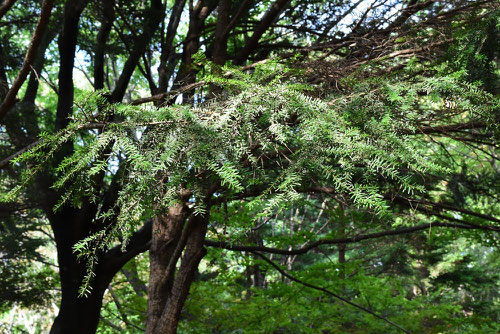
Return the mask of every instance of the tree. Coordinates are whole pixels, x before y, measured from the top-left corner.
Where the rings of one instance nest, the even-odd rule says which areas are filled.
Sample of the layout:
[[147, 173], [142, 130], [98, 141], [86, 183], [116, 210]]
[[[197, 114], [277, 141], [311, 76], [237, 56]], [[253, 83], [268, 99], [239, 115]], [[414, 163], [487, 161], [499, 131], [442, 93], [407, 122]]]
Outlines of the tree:
[[[6, 158], [2, 162], [5, 180], [30, 180], [27, 198], [41, 208], [52, 227], [58, 252], [62, 294], [61, 308], [51, 332], [95, 332], [103, 296], [113, 277], [130, 259], [150, 248], [147, 332], [174, 332], [206, 246], [250, 252], [272, 264], [263, 253], [300, 254], [322, 244], [348, 243], [360, 239], [345, 236], [360, 227], [373, 230], [357, 238], [372, 238], [438, 227], [498, 231], [495, 205], [469, 210], [461, 187], [470, 175], [470, 167], [446, 169], [439, 165], [444, 154], [431, 154], [432, 150], [457, 142], [465, 152], [496, 157], [480, 146], [495, 147], [489, 136], [498, 132], [494, 125], [495, 99], [474, 82], [478, 78], [463, 69], [478, 68], [493, 78], [495, 28], [469, 27], [478, 15], [495, 18], [492, 4], [459, 1], [443, 5], [432, 2], [409, 1], [397, 12], [397, 3], [305, 2], [277, 1], [273, 3], [233, 2], [221, 0], [166, 4], [154, 0], [145, 8], [143, 3], [69, 1], [55, 9], [43, 39], [26, 53], [39, 56], [27, 57], [22, 68], [34, 67], [22, 101], [10, 107], [6, 96], [2, 105]], [[227, 226], [238, 226], [228, 212], [242, 201], [266, 225], [270, 217], [290, 205], [321, 206], [322, 196], [332, 197], [332, 209], [362, 215], [356, 225], [343, 227], [337, 239], [322, 238], [296, 250], [271, 247], [266, 234], [252, 233], [247, 240], [238, 227], [229, 238], [205, 240], [207, 233], [219, 233], [224, 220], [212, 220], [213, 213], [223, 209]], [[78, 45], [79, 53], [90, 58], [83, 71], [97, 92], [74, 101], [73, 73]], [[12, 22], [9, 26], [27, 30], [34, 23], [22, 21], [37, 9], [18, 3], [1, 18]], [[451, 54], [463, 57], [452, 65], [442, 62], [443, 43], [460, 37], [466, 48]], [[44, 68], [48, 85], [57, 91], [57, 104], [38, 93], [40, 69]], [[415, 220], [413, 207], [429, 219], [421, 217], [423, 224], [387, 230], [400, 214], [405, 222]], [[18, 60], [4, 56], [1, 80], [8, 83]], [[2, 50], [23, 53], [22, 47], [6, 39], [10, 31], [2, 32]], [[479, 185], [474, 193], [486, 200], [495, 192]], [[265, 274], [257, 262], [253, 276], [258, 287]], [[151, 97], [133, 99], [139, 87], [148, 87]], [[155, 107], [135, 108], [118, 103], [125, 99], [133, 105], [153, 102]], [[289, 62], [284, 66], [266, 59], [277, 54]], [[486, 186], [496, 176], [486, 169], [482, 179]], [[229, 61], [237, 65], [260, 62], [241, 68], [219, 67]], [[48, 113], [37, 110], [37, 99], [50, 106]], [[454, 198], [441, 195], [443, 179]], [[15, 81], [4, 96], [14, 95], [19, 84]], [[182, 105], [173, 105], [176, 96], [182, 95]], [[26, 175], [19, 176], [19, 168], [30, 167]], [[180, 19], [184, 11], [190, 15], [187, 23]], [[14, 165], [6, 164], [24, 152]], [[439, 136], [444, 143], [429, 144]], [[236, 239], [256, 245], [238, 245]], [[379, 231], [373, 220], [387, 228]], [[328, 20], [321, 14], [336, 12]], [[96, 21], [100, 23], [98, 31], [91, 29]], [[58, 35], [57, 52], [52, 40]], [[3, 201], [15, 201], [12, 193]], [[79, 292], [87, 292], [86, 298], [78, 298]], [[293, 38], [287, 38], [286, 31], [294, 32]], [[59, 72], [52, 73], [55, 62]]]

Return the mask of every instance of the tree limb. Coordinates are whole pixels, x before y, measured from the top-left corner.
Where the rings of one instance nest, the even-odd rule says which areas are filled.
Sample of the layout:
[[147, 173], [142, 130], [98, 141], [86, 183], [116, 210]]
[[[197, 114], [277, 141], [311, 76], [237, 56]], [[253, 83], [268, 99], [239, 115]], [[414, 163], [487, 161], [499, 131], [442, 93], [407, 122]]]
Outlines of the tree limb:
[[256, 27], [251, 37], [235, 58], [234, 63], [238, 65], [242, 64], [248, 57], [251, 52], [254, 51], [260, 39], [274, 21], [281, 13], [286, 6], [291, 0], [277, 0], [269, 9], [263, 17], [262, 17], [260, 25]]
[[0, 7], [0, 21], [2, 18], [13, 5], [16, 1], [17, 0], [4, 0], [4, 1]]
[[[206, 246], [225, 249], [235, 251], [262, 252], [274, 254], [289, 255], [299, 255], [307, 253], [309, 251], [322, 245], [329, 245], [353, 243], [359, 242], [365, 240], [378, 238], [396, 235], [407, 234], [436, 227], [441, 227], [465, 229], [471, 229], [490, 230], [489, 228], [477, 225], [473, 226], [461, 224], [457, 224], [434, 222], [435, 223], [423, 224], [412, 227], [403, 228], [399, 229], [373, 233], [338, 239], [324, 239], [313, 242], [301, 248], [288, 250], [263, 246], [243, 245], [234, 245], [228, 242], [209, 240], [204, 241]], [[496, 229], [500, 231], [500, 226], [496, 227]]]
[[492, 216], [480, 213], [474, 211], [456, 207], [448, 203], [441, 203], [424, 200], [415, 199], [400, 197], [402, 196], [398, 196], [392, 200], [404, 202], [408, 202], [411, 206], [412, 203], [418, 204], [429, 205], [436, 208], [444, 209], [459, 212], [465, 214], [475, 216], [487, 220], [498, 223], [500, 223], [500, 219], [496, 218]]
[[106, 271], [115, 273], [123, 267], [129, 260], [142, 253], [148, 250], [151, 242], [152, 228], [152, 221], [150, 220], [145, 223], [143, 227], [134, 233], [130, 239], [124, 252], [122, 252], [120, 244], [108, 250], [104, 256], [102, 263], [103, 263], [102, 268]]
[[48, 24], [54, 1], [55, 0], [44, 0], [42, 4], [41, 13], [25, 57], [24, 62], [18, 74], [0, 107], [0, 122], [6, 114], [13, 106], [16, 102], [15, 98], [19, 90], [29, 74], [31, 67], [37, 53], [38, 48], [42, 40], [43, 34]]
[[300, 284], [315, 290], [321, 291], [331, 296], [359, 309], [372, 315], [384, 321], [401, 330], [406, 333], [410, 333], [410, 332], [388, 319], [377, 314], [369, 309], [357, 304], [352, 302], [345, 298], [330, 291], [325, 288], [319, 287], [303, 281], [289, 274], [283, 270], [276, 264], [268, 258], [262, 254], [258, 252], [253, 251], [251, 252], [260, 257], [268, 263], [284, 276], [293, 281]]
[[165, 16], [165, 8], [160, 0], [151, 1], [151, 6], [146, 17], [142, 34], [137, 36], [132, 50], [123, 67], [122, 72], [111, 95], [111, 102], [120, 102], [124, 96], [131, 77], [142, 55], [145, 51], [147, 46], [150, 42], [155, 32], [158, 28], [158, 26]]

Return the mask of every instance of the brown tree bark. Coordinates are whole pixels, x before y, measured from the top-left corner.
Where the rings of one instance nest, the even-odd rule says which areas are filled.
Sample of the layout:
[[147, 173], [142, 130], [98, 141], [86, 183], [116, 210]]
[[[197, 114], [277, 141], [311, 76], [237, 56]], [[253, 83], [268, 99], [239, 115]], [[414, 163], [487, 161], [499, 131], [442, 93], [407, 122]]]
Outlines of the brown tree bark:
[[176, 333], [181, 311], [186, 300], [192, 283], [199, 264], [201, 260], [206, 254], [206, 250], [203, 245], [207, 229], [208, 219], [208, 215], [193, 216], [192, 223], [189, 229], [189, 235], [180, 267], [174, 281], [170, 296], [161, 316], [156, 326], [156, 333]]
[[[192, 215], [186, 224], [186, 220], [191, 213], [186, 204], [186, 196], [183, 203], [171, 206], [166, 214], [157, 216], [154, 222], [152, 241], [150, 252], [150, 276], [148, 294], [148, 314], [146, 326], [146, 333], [150, 334], [157, 333], [176, 333], [180, 314], [199, 264], [206, 252], [204, 244], [209, 217], [208, 213], [201, 215]], [[183, 252], [180, 267], [176, 270], [177, 263]]]
[[150, 251], [150, 273], [148, 291], [148, 308], [146, 328], [146, 333], [156, 333], [155, 328], [162, 314], [164, 308], [167, 302], [172, 284], [172, 279], [166, 276], [169, 265], [179, 242], [185, 222], [189, 215], [190, 211], [185, 203], [171, 206], [166, 214], [157, 216], [153, 221], [153, 226], [152, 241]]

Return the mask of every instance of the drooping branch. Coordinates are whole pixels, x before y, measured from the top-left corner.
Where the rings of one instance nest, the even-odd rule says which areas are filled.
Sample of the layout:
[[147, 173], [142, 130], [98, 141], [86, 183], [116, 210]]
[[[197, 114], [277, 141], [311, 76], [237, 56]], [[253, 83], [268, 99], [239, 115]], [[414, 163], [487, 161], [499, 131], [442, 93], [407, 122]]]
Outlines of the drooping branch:
[[16, 101], [15, 99], [19, 90], [25, 81], [30, 71], [31, 66], [35, 58], [39, 46], [42, 40], [43, 35], [49, 21], [54, 2], [54, 0], [44, 0], [42, 4], [41, 13], [25, 57], [24, 62], [18, 74], [11, 87], [7, 93], [4, 100], [0, 106], [0, 123], [6, 114], [14, 105]]

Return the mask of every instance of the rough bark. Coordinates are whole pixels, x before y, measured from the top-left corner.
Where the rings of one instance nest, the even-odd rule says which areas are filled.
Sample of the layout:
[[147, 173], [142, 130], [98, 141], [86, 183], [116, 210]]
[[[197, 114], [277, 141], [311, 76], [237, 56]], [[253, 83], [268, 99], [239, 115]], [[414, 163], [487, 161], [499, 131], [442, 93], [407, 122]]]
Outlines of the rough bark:
[[[180, 194], [181, 202], [171, 206], [165, 214], [158, 215], [153, 222], [153, 229], [150, 253], [150, 275], [148, 291], [148, 314], [146, 328], [146, 334], [167, 333], [176, 333], [181, 311], [200, 262], [206, 252], [204, 244], [209, 218], [209, 213], [194, 215], [186, 204], [191, 195], [190, 191], [184, 191]], [[177, 271], [177, 264], [182, 254], [182, 259]], [[205, 204], [208, 205], [208, 199]]]
[[150, 252], [150, 273], [148, 291], [148, 314], [146, 326], [146, 333], [156, 333], [155, 328], [161, 316], [168, 299], [170, 290], [172, 286], [172, 280], [165, 277], [170, 262], [181, 237], [183, 226], [190, 212], [189, 207], [184, 203], [171, 206], [166, 214], [158, 215], [153, 221], [153, 228]]
[[161, 316], [156, 326], [156, 333], [161, 333], [172, 334], [176, 333], [181, 311], [184, 304], [187, 298], [191, 284], [192, 283], [201, 260], [206, 255], [206, 250], [203, 245], [207, 229], [208, 215], [202, 215], [198, 216], [194, 216], [189, 229], [189, 235], [180, 267], [174, 281], [170, 296]]

